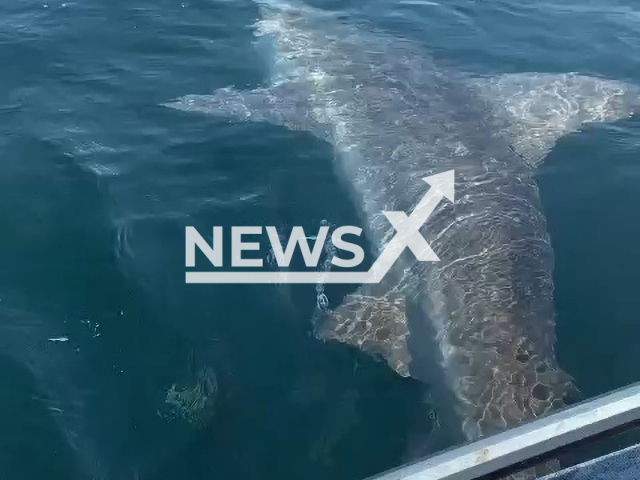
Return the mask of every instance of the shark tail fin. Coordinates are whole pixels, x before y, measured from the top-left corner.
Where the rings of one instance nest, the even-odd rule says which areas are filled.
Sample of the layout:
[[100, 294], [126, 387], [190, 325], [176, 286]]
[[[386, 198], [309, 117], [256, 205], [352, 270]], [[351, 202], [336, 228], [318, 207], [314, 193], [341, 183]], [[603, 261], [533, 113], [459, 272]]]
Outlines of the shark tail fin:
[[321, 312], [314, 321], [316, 337], [322, 340], [332, 340], [351, 345], [356, 347], [367, 353], [382, 357], [391, 368], [403, 377], [409, 376], [409, 363], [411, 359], [408, 349], [408, 339], [409, 333], [406, 320], [405, 303], [404, 295], [396, 291], [392, 291], [380, 296], [371, 295], [359, 288], [357, 292], [347, 295], [341, 305], [335, 310]]

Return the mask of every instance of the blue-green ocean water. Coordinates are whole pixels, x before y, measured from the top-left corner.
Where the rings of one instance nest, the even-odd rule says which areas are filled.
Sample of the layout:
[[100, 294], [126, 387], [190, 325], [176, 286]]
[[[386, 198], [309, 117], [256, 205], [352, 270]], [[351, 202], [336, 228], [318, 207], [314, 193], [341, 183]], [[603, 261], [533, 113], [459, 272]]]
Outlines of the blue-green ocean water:
[[[339, 226], [360, 222], [341, 181], [333, 173], [331, 147], [307, 135], [265, 125], [239, 124], [164, 108], [159, 104], [189, 93], [205, 93], [229, 85], [247, 89], [267, 81], [270, 60], [255, 47], [250, 25], [259, 17], [256, 5], [248, 0], [53, 0], [15, 0], [0, 7], [0, 479], [283, 479], [358, 479], [397, 465], [406, 458], [413, 442], [428, 439], [432, 428], [425, 386], [398, 377], [383, 364], [338, 344], [323, 344], [313, 337], [310, 319], [316, 304], [315, 287], [196, 286], [184, 284], [184, 226], [243, 225], [317, 226], [322, 219]], [[640, 262], [636, 241], [640, 236], [640, 119], [634, 118], [611, 125], [596, 125], [562, 139], [540, 170], [540, 187], [556, 254], [557, 350], [561, 365], [575, 376], [586, 397], [640, 380], [638, 365]], [[430, 55], [469, 71], [484, 73], [581, 71], [640, 84], [640, 7], [635, 0], [441, 0], [316, 1], [314, 5], [375, 23], [379, 27], [422, 44]], [[166, 391], [174, 384], [190, 381], [201, 364], [216, 371], [217, 389], [213, 416], [199, 427], [164, 415]]]

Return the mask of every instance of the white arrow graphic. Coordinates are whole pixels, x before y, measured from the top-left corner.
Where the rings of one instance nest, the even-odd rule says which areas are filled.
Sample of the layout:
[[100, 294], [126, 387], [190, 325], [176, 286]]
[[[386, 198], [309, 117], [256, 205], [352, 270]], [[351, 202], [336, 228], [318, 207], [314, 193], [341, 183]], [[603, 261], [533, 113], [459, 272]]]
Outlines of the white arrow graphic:
[[315, 284], [319, 282], [325, 283], [351, 283], [355, 284], [378, 283], [383, 279], [405, 248], [409, 248], [419, 261], [440, 261], [419, 231], [440, 202], [444, 196], [453, 203], [455, 200], [454, 169], [439, 174], [422, 178], [431, 187], [408, 217], [405, 212], [397, 211], [383, 212], [395, 229], [396, 233], [368, 272], [186, 272], [186, 283], [220, 283], [239, 284], [278, 283]]

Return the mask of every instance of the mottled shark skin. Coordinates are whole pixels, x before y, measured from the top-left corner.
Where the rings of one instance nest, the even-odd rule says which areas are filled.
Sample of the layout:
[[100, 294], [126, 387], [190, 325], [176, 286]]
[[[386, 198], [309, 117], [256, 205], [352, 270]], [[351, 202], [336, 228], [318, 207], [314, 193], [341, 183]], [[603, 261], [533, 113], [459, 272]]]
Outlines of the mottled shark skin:
[[[507, 428], [563, 405], [574, 388], [572, 379], [559, 368], [554, 351], [553, 253], [534, 178], [535, 168], [559, 137], [589, 122], [612, 121], [630, 116], [640, 104], [638, 89], [622, 82], [573, 74], [516, 74], [497, 77], [475, 77], [438, 66], [419, 45], [381, 32], [351, 25], [307, 7], [261, 4], [261, 18], [255, 25], [256, 36], [269, 37], [276, 48], [275, 73], [270, 86], [247, 92], [225, 87], [209, 95], [188, 95], [167, 105], [176, 109], [226, 116], [234, 121], [268, 122], [310, 132], [336, 146], [336, 169], [352, 187], [354, 201], [360, 207], [377, 255], [395, 233], [382, 211], [411, 211], [428, 189], [421, 178], [455, 168], [456, 203], [442, 202], [420, 231], [439, 257], [440, 262], [418, 262], [406, 251], [382, 284], [364, 288], [348, 296], [341, 307], [324, 315], [315, 325], [318, 338], [335, 339], [381, 356], [401, 375], [413, 377], [422, 345], [416, 326], [427, 325], [435, 335], [439, 366], [455, 401], [463, 433], [470, 440]], [[416, 306], [409, 315], [408, 303]]]

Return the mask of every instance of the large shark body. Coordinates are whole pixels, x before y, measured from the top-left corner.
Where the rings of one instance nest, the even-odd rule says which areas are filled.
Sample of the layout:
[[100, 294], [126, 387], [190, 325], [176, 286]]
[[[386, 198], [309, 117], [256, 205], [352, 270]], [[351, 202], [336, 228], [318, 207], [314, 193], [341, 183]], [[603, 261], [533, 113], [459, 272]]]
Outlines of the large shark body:
[[316, 323], [317, 337], [345, 342], [385, 358], [389, 366], [404, 376], [422, 377], [424, 350], [436, 345], [434, 360], [454, 401], [460, 430], [470, 440], [501, 430], [565, 404], [574, 387], [572, 379], [558, 367], [554, 350], [553, 253], [534, 178], [535, 168], [559, 137], [589, 122], [611, 121], [629, 116], [638, 105], [638, 89], [625, 83], [575, 74], [516, 74], [497, 77], [473, 77], [438, 66], [419, 45], [375, 30], [347, 25], [332, 16], [307, 7], [261, 4], [261, 18], [255, 25], [256, 36], [271, 38], [276, 54], [273, 84], [247, 92], [228, 87], [207, 95], [188, 95], [168, 105], [174, 108], [223, 116], [239, 121], [268, 122], [296, 130], [306, 130], [336, 146], [336, 169], [352, 188], [354, 201], [361, 209], [377, 254], [396, 233], [382, 211], [411, 211], [429, 188], [420, 178], [455, 168], [456, 203], [442, 201], [420, 232], [440, 258], [440, 262], [419, 262], [406, 251], [381, 284], [362, 288], [346, 297], [339, 308], [325, 313]]

